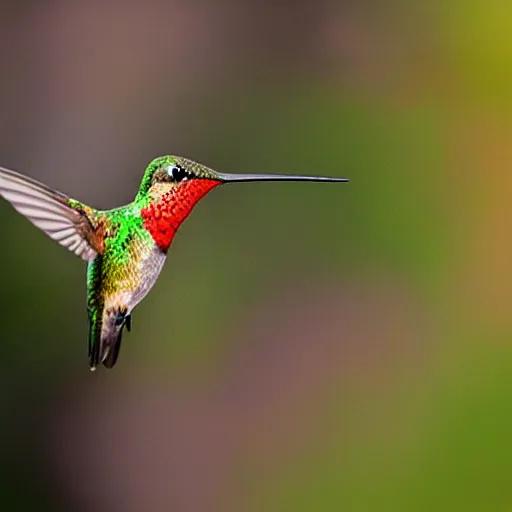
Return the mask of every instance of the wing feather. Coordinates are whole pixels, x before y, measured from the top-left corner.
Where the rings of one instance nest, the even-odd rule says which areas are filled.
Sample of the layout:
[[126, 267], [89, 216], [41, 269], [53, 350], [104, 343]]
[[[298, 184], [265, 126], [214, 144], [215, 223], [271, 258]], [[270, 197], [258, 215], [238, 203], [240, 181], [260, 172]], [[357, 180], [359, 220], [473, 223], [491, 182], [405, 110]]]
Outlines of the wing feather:
[[86, 261], [92, 261], [98, 253], [87, 240], [88, 231], [93, 230], [90, 220], [85, 213], [74, 208], [68, 203], [69, 199], [66, 195], [52, 189], [37, 181], [10, 170], [0, 167], [0, 195], [10, 202], [14, 208], [36, 226], [57, 242]]

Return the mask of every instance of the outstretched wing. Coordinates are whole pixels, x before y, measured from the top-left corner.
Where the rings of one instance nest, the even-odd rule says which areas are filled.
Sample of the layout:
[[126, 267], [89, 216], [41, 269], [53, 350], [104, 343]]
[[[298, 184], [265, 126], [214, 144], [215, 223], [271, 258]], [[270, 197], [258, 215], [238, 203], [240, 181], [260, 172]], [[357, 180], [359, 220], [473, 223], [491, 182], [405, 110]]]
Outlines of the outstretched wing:
[[15, 209], [54, 240], [86, 261], [91, 261], [97, 256], [97, 250], [89, 243], [93, 238], [94, 230], [84, 209], [72, 207], [67, 196], [19, 173], [0, 167], [0, 195], [12, 204]]

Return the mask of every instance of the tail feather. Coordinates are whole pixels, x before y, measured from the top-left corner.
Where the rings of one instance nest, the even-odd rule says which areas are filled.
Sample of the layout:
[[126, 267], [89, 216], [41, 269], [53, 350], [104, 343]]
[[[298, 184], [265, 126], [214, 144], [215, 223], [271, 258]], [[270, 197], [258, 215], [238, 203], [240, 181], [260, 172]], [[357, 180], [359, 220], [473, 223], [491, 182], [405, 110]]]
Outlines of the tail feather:
[[102, 313], [101, 311], [96, 311], [93, 313], [89, 310], [89, 339], [88, 348], [89, 364], [91, 371], [94, 371], [100, 362], [102, 327], [102, 323], [101, 319]]
[[97, 366], [101, 363], [107, 368], [112, 369], [117, 362], [121, 346], [123, 330], [126, 324], [128, 331], [131, 325], [131, 317], [124, 312], [110, 313], [105, 314], [101, 322], [91, 322], [91, 327], [89, 339], [89, 363], [91, 370], [95, 370]]
[[123, 325], [117, 329], [117, 333], [115, 339], [113, 339], [106, 346], [106, 353], [104, 358], [102, 362], [105, 367], [111, 369], [116, 363], [119, 355], [122, 339], [122, 334], [124, 325]]
[[117, 334], [114, 340], [109, 344], [107, 348], [108, 352], [104, 358], [103, 361], [104, 366], [110, 369], [116, 364], [119, 354], [121, 346], [123, 330], [126, 325], [128, 332], [131, 330], [131, 315], [127, 314], [126, 310], [117, 313], [114, 322]]

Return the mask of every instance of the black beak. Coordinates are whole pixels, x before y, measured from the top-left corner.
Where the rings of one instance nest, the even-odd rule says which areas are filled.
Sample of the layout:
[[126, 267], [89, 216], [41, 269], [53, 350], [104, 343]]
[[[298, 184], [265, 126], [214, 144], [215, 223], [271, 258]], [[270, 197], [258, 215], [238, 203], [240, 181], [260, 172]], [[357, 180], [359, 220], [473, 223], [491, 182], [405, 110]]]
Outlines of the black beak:
[[216, 173], [219, 180], [225, 183], [240, 182], [271, 181], [299, 181], [322, 182], [347, 182], [350, 180], [346, 178], [336, 177], [314, 176], [288, 175], [266, 174], [232, 174]]

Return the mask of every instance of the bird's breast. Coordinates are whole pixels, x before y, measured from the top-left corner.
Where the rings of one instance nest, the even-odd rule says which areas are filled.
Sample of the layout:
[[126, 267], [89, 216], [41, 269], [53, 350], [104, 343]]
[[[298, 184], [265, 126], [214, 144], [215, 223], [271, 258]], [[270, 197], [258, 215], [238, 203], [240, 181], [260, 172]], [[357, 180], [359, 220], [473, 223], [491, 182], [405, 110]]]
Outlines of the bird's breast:
[[155, 246], [145, 257], [141, 258], [138, 263], [136, 271], [138, 275], [138, 284], [131, 292], [128, 305], [126, 304], [131, 311], [137, 304], [141, 302], [153, 287], [157, 280], [160, 274], [166, 259], [166, 254], [159, 248]]

